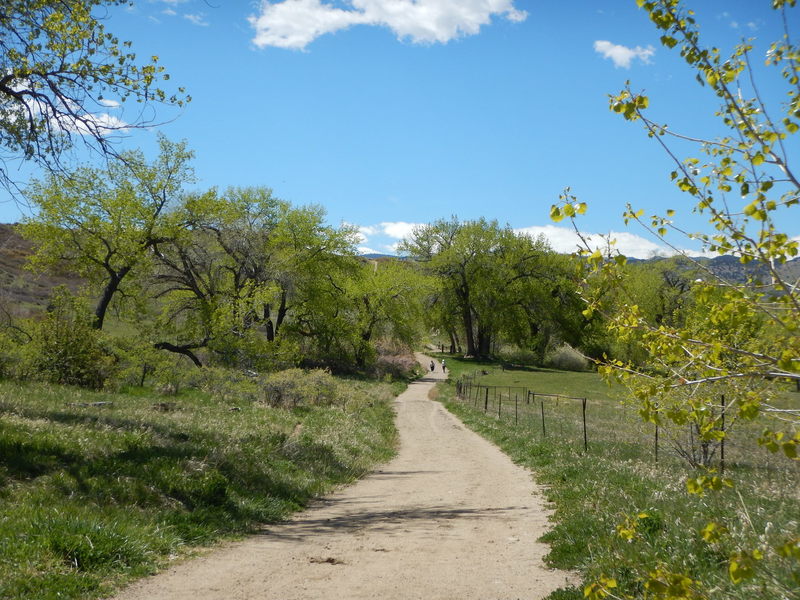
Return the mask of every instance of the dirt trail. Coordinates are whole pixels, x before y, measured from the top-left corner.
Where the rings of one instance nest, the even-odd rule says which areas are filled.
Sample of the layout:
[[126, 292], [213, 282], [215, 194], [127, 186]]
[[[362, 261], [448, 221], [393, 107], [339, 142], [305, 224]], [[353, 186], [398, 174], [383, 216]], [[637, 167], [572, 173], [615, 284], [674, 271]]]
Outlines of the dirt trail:
[[[396, 458], [361, 481], [326, 498], [285, 523], [265, 528], [263, 532], [172, 568], [127, 588], [116, 600], [353, 600], [357, 599], [408, 600], [532, 600], [542, 598], [567, 581], [567, 573], [545, 569], [541, 559], [548, 547], [535, 541], [547, 530], [547, 512], [529, 472], [513, 464], [499, 449], [467, 429], [437, 403], [428, 400], [428, 391], [443, 376], [439, 364], [435, 372], [412, 384], [395, 402], [401, 447]], [[419, 361], [428, 366], [430, 359], [418, 354]]]

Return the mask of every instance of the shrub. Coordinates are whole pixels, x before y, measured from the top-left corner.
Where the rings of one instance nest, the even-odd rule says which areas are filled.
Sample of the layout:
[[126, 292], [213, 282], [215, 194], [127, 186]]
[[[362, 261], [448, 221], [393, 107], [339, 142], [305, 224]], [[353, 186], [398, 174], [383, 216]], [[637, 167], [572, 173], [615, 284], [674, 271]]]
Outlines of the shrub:
[[211, 367], [207, 367], [198, 371], [199, 380], [198, 387], [211, 395], [217, 400], [222, 401], [242, 400], [252, 402], [258, 400], [261, 394], [261, 386], [255, 373], [237, 371], [230, 369]]
[[548, 353], [545, 359], [545, 364], [550, 367], [561, 370], [572, 371], [587, 371], [589, 363], [586, 358], [576, 350], [567, 344], [563, 344], [555, 348]]
[[498, 353], [498, 358], [503, 361], [509, 363], [521, 365], [533, 365], [541, 363], [537, 356], [537, 353], [530, 349], [520, 348], [516, 346], [510, 346], [508, 347], [503, 347]]
[[91, 316], [84, 303], [70, 294], [66, 287], [55, 288], [48, 315], [33, 326], [32, 341], [26, 345], [26, 360], [39, 378], [51, 383], [75, 385], [100, 389], [113, 368], [110, 354], [104, 349], [100, 332], [91, 326]]
[[317, 369], [307, 371], [297, 368], [292, 368], [269, 375], [263, 378], [263, 386], [266, 402], [272, 406], [291, 407], [301, 405], [321, 405], [325, 406], [334, 404], [341, 399], [341, 395], [338, 382], [328, 371]]
[[402, 379], [414, 377], [419, 367], [419, 365], [413, 354], [395, 354], [393, 355], [382, 355], [378, 357], [375, 366], [375, 374], [380, 378]]

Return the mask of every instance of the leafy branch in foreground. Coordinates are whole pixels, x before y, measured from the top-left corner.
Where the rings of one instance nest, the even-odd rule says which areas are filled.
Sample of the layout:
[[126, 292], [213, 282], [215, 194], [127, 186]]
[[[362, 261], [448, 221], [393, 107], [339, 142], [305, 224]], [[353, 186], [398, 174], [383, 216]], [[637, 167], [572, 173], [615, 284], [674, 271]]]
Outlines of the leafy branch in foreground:
[[[128, 130], [153, 125], [152, 109], [155, 104], [181, 106], [190, 99], [180, 87], [174, 95], [168, 93], [158, 86], [169, 78], [155, 55], [148, 62], [138, 63], [130, 42], [120, 40], [106, 30], [97, 13], [98, 9], [128, 4], [127, 0], [5, 0], [0, 11], [0, 184], [9, 189], [17, 188], [10, 174], [9, 162], [21, 159], [31, 160], [49, 171], [61, 172], [64, 153], [78, 141], [104, 155], [116, 156], [112, 139]], [[111, 113], [132, 98], [139, 105], [132, 118], [122, 118]]]
[[[649, 217], [629, 205], [623, 216], [626, 223], [634, 220], [694, 264], [699, 276], [690, 289], [691, 300], [680, 320], [669, 323], [652, 323], [635, 302], [601, 292], [625, 287], [625, 256], [606, 254], [583, 241], [585, 317], [601, 314], [614, 336], [640, 346], [650, 359], [640, 365], [610, 357], [601, 366], [602, 373], [627, 385], [643, 419], [662, 426], [691, 427], [705, 448], [725, 437], [724, 419], [753, 420], [758, 414], [773, 416], [774, 426], [751, 438], [754, 451], [782, 452], [788, 460], [798, 460], [800, 412], [795, 405], [786, 405], [778, 392], [780, 381], [800, 382], [800, 281], [790, 281], [780, 267], [798, 255], [798, 240], [784, 226], [800, 201], [800, 181], [793, 167], [789, 138], [800, 129], [800, 46], [790, 38], [789, 25], [795, 0], [772, 2], [783, 23], [785, 34], [766, 54], [766, 66], [777, 68], [787, 91], [783, 103], [767, 103], [756, 82], [752, 43], [744, 41], [727, 58], [716, 48], [704, 48], [693, 12], [678, 0], [636, 1], [662, 33], [661, 43], [668, 48], [677, 48], [701, 85], [709, 87], [722, 104], [717, 114], [730, 133], [721, 139], [704, 139], [677, 133], [648, 117], [649, 98], [632, 90], [629, 84], [609, 101], [611, 110], [643, 125], [647, 135], [657, 141], [676, 165], [670, 176], [680, 190], [693, 198], [694, 211], [707, 217], [711, 233], [690, 233], [677, 221], [673, 210]], [[758, 547], [739, 548], [727, 558], [729, 575], [733, 583], [744, 585], [758, 578], [782, 597], [797, 598], [800, 581], [800, 541], [785, 538], [778, 543], [765, 541]], [[759, 266], [763, 277], [753, 276], [743, 283], [729, 282], [666, 240], [672, 232], [701, 242], [705, 251]], [[705, 597], [705, 592], [686, 574], [665, 571], [637, 573], [649, 597], [670, 599]], [[709, 494], [732, 483], [710, 471], [687, 480], [688, 493]], [[567, 191], [550, 211], [553, 220], [575, 219], [586, 207]], [[585, 589], [587, 598], [628, 598], [613, 579], [600, 579]], [[679, 159], [671, 143], [696, 142], [703, 156]], [[725, 524], [709, 524], [703, 538], [710, 544], [724, 533]], [[794, 584], [773, 576], [778, 567], [791, 573]], [[696, 465], [708, 468], [708, 460], [699, 460]]]

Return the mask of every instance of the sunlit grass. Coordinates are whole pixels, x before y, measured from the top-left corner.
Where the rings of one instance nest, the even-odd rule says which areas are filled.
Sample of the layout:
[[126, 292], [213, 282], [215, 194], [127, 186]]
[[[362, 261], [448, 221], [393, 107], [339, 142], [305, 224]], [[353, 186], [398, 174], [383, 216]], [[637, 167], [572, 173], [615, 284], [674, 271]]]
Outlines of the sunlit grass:
[[[726, 473], [737, 485], [700, 498], [686, 493], [686, 477], [701, 475], [675, 454], [663, 432], [658, 462], [655, 458], [653, 425], [641, 422], [634, 409], [621, 406], [622, 390], [605, 387], [596, 374], [533, 369], [502, 371], [501, 366], [446, 357], [451, 373], [451, 384], [441, 385], [439, 399], [475, 430], [495, 442], [516, 461], [532, 469], [555, 508], [553, 530], [543, 538], [552, 546], [547, 561], [554, 567], [578, 570], [588, 583], [603, 575], [617, 579], [620, 592], [642, 597], [641, 576], [661, 566], [690, 575], [710, 598], [787, 598], [785, 589], [797, 589], [790, 576], [792, 565], [769, 551], [770, 572], [760, 570], [751, 582], [734, 586], [727, 572], [728, 556], [738, 548], [768, 547], [772, 543], [800, 536], [800, 480], [797, 465], [756, 445], [751, 435], [758, 429], [742, 427], [734, 443], [750, 445], [728, 448]], [[461, 374], [473, 374], [478, 371], [481, 384], [496, 386], [520, 386], [542, 393], [588, 398], [587, 409], [588, 452], [584, 451], [581, 402], [544, 397], [546, 432], [541, 427], [541, 398], [531, 407], [501, 391], [486, 404], [484, 397], [455, 402], [453, 381]], [[628, 542], [617, 535], [617, 526], [628, 517], [646, 514], [634, 539]], [[697, 532], [712, 521], [725, 525], [729, 531], [719, 543], [709, 544]], [[552, 600], [582, 599], [582, 588], [554, 593]], [[788, 402], [800, 401], [788, 394]]]
[[150, 572], [193, 545], [211, 543], [219, 538], [248, 532], [262, 523], [278, 520], [337, 485], [354, 480], [393, 454], [395, 433], [390, 402], [395, 390], [389, 385], [348, 380], [346, 398], [332, 407], [304, 406], [282, 410], [249, 401], [218, 401], [195, 391], [171, 399], [165, 412], [161, 396], [93, 393], [70, 388], [40, 385], [0, 384], [0, 598], [89, 598], [104, 594], [121, 581]]

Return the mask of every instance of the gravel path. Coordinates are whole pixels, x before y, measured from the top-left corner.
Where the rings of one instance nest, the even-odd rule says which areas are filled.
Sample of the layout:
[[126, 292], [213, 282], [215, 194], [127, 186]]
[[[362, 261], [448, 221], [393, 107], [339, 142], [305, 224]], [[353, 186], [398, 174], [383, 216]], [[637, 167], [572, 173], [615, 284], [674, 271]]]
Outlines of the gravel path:
[[[547, 511], [529, 472], [513, 464], [498, 448], [466, 428], [427, 395], [435, 382], [443, 377], [440, 364], [437, 371], [416, 382], [395, 401], [400, 442], [398, 457], [362, 480], [324, 499], [285, 523], [265, 528], [261, 533], [176, 566], [131, 586], [115, 600], [353, 600], [357, 599], [406, 600], [538, 600], [569, 581], [569, 574], [544, 568], [541, 558], [548, 548], [536, 541], [547, 529]], [[428, 366], [430, 359], [419, 354], [419, 361]]]

